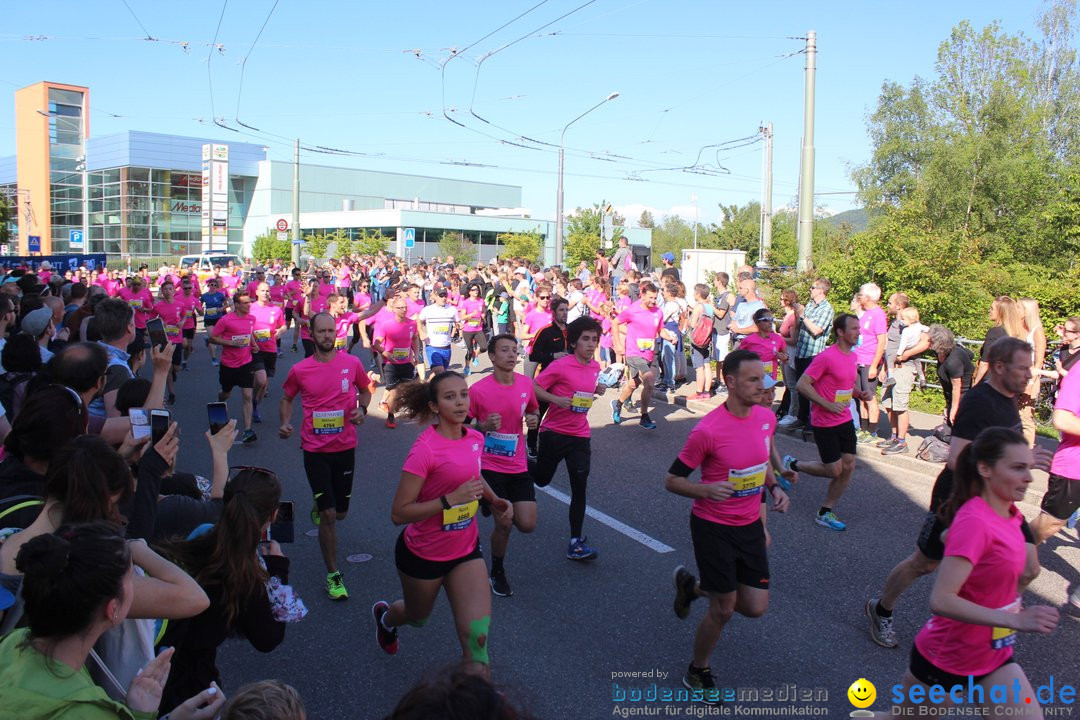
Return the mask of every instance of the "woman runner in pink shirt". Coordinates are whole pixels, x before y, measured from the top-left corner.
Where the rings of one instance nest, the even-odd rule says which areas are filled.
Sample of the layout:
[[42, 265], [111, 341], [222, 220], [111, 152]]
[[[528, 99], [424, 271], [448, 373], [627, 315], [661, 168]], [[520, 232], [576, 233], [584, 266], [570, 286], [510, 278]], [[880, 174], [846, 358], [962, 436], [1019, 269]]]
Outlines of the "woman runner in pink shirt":
[[404, 464], [391, 512], [393, 523], [406, 526], [396, 543], [395, 559], [405, 597], [390, 604], [380, 600], [372, 606], [378, 644], [388, 655], [398, 652], [397, 629], [407, 623], [420, 628], [431, 614], [440, 589], [444, 587], [452, 610], [466, 668], [473, 672], [489, 676], [488, 638], [491, 604], [486, 565], [480, 549], [476, 515], [481, 497], [489, 503], [494, 513], [506, 522], [513, 518], [513, 506], [495, 494], [481, 476], [481, 457], [485, 440], [483, 433], [465, 425], [469, 410], [469, 389], [463, 376], [451, 370], [435, 375], [430, 382], [410, 382], [400, 389], [393, 408], [423, 425], [435, 419], [417, 438]]

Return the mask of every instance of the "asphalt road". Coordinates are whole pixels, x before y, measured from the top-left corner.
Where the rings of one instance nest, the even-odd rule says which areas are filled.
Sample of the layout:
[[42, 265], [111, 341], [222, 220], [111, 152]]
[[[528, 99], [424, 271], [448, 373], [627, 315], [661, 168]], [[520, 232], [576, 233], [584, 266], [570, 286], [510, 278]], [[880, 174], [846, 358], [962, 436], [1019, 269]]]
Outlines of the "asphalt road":
[[[685, 622], [673, 616], [671, 571], [680, 562], [694, 569], [688, 524], [690, 501], [663, 490], [665, 472], [700, 415], [679, 406], [663, 405], [652, 414], [660, 428], [650, 432], [637, 427], [636, 418], [613, 427], [606, 401], [597, 401], [589, 415], [593, 430], [593, 461], [588, 505], [624, 525], [622, 532], [589, 517], [584, 528], [600, 557], [589, 564], [566, 560], [567, 504], [550, 494], [538, 493], [539, 525], [533, 535], [513, 535], [506, 567], [516, 595], [494, 599], [490, 641], [492, 676], [511, 696], [540, 718], [608, 718], [628, 707], [668, 716], [700, 716], [701, 704], [615, 701], [621, 691], [677, 689], [689, 659], [693, 634], [705, 604], [698, 602]], [[837, 510], [849, 529], [839, 534], [814, 525], [811, 517], [824, 496], [824, 481], [807, 477], [795, 488], [791, 513], [770, 515], [772, 588], [768, 613], [757, 621], [736, 616], [725, 631], [711, 663], [719, 686], [736, 689], [744, 697], [712, 711], [734, 715], [751, 708], [772, 718], [791, 705], [804, 709], [784, 717], [846, 717], [853, 708], [845, 696], [850, 683], [865, 677], [877, 686], [875, 709], [887, 709], [889, 689], [904, 673], [912, 638], [928, 615], [929, 578], [916, 583], [897, 610], [898, 649], [882, 649], [869, 639], [863, 614], [864, 600], [877, 593], [891, 567], [912, 551], [936, 469], [910, 462], [869, 462], [860, 457], [854, 481]], [[370, 560], [342, 566], [350, 599], [335, 603], [326, 598], [317, 538], [306, 535], [310, 493], [303, 472], [298, 437], [281, 441], [276, 434], [280, 385], [289, 366], [303, 356], [285, 351], [253, 445], [234, 447], [230, 462], [271, 467], [284, 479], [286, 498], [297, 503], [296, 543], [283, 549], [292, 560], [291, 581], [311, 610], [306, 620], [289, 628], [284, 643], [271, 654], [258, 654], [240, 637], [225, 643], [219, 656], [226, 694], [248, 681], [279, 677], [301, 692], [311, 718], [382, 718], [417, 680], [430, 677], [460, 657], [448, 604], [441, 598], [426, 628], [402, 628], [398, 655], [387, 657], [376, 644], [369, 610], [373, 601], [401, 596], [392, 551], [399, 529], [390, 523], [389, 510], [402, 462], [420, 428], [402, 422], [396, 430], [386, 430], [376, 406], [360, 433], [351, 513], [339, 527], [339, 556], [370, 554]], [[205, 403], [216, 399], [217, 377], [199, 335], [190, 371], [181, 374], [176, 415], [183, 429], [179, 468], [209, 475]], [[1063, 612], [1061, 626], [1050, 636], [1022, 636], [1016, 654], [1036, 687], [1054, 677], [1056, 685], [1078, 682], [1075, 654], [1080, 628], [1075, 618]], [[1041, 548], [1043, 572], [1029, 590], [1025, 603], [1065, 604], [1068, 589], [1080, 581], [1080, 544], [1071, 530]], [[784, 435], [777, 439], [782, 452], [815, 458], [814, 446]], [[814, 702], [763, 701], [766, 689], [782, 698], [793, 686], [816, 697]], [[560, 469], [550, 489], [569, 494], [565, 472]], [[481, 518], [484, 547], [493, 522]], [[232, 417], [241, 414], [237, 396], [229, 403]], [[1038, 507], [1024, 504], [1023, 511], [1032, 518]]]

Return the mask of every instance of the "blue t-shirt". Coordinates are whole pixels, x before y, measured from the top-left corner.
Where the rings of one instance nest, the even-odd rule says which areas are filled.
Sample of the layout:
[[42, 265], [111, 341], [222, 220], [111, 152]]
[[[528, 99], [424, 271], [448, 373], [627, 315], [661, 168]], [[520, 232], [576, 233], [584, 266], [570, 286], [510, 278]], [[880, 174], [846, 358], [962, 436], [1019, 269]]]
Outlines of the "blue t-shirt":
[[224, 308], [226, 297], [222, 292], [208, 292], [201, 295], [200, 299], [204, 307], [204, 324], [214, 324], [225, 314]]

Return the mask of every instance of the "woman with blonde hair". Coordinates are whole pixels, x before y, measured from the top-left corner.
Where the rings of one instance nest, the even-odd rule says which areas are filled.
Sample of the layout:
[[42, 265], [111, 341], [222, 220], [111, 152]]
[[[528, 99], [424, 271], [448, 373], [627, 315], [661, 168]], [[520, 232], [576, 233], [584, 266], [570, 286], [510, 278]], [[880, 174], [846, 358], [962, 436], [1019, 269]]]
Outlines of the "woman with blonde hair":
[[1041, 383], [1041, 371], [1046, 354], [1047, 344], [1046, 335], [1041, 320], [1038, 302], [1031, 298], [1022, 298], [1016, 303], [1023, 313], [1026, 334], [1022, 337], [1033, 347], [1032, 362], [1032, 378], [1026, 390], [1018, 396], [1018, 403], [1024, 436], [1033, 448], [1036, 436], [1036, 426], [1034, 416], [1034, 406], [1039, 394]]
[[990, 304], [989, 317], [994, 324], [987, 332], [984, 339], [973, 385], [978, 384], [987, 372], [990, 365], [983, 359], [993, 342], [1004, 337], [1011, 337], [1026, 340], [1028, 332], [1024, 320], [1024, 313], [1021, 305], [1006, 294], [998, 297]]

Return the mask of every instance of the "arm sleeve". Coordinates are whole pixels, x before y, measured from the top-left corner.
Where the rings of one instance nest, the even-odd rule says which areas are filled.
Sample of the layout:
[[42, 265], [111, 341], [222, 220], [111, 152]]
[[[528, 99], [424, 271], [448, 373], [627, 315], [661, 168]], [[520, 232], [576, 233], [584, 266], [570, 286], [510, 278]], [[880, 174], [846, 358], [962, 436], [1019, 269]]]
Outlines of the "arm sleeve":
[[149, 544], [153, 539], [156, 521], [157, 506], [162, 478], [168, 467], [166, 461], [151, 447], [139, 461], [137, 474], [138, 478], [136, 489], [126, 508], [122, 508], [122, 513], [128, 518], [127, 535], [129, 539], [145, 539]]
[[708, 449], [708, 440], [706, 432], [700, 432], [697, 426], [690, 434], [683, 448], [677, 457], [676, 463], [680, 463], [688, 472], [684, 474], [672, 472], [682, 477], [686, 477], [702, 464]]
[[[269, 597], [264, 587], [259, 587], [257, 591], [250, 597], [237, 618], [237, 628], [249, 641], [256, 650], [265, 653], [272, 651], [284, 640], [286, 623], [277, 621], [274, 617]], [[279, 578], [283, 584], [288, 584], [289, 558], [277, 556], [264, 556], [268, 574]]]

